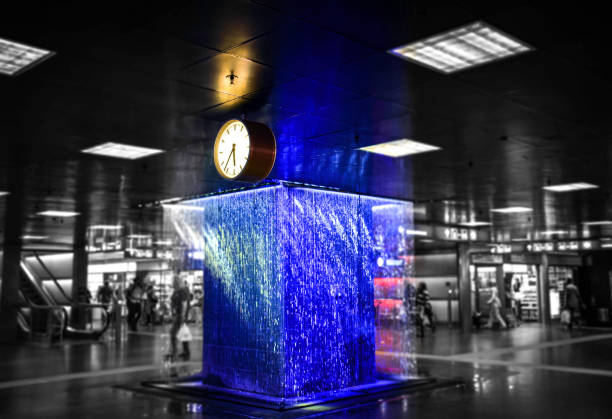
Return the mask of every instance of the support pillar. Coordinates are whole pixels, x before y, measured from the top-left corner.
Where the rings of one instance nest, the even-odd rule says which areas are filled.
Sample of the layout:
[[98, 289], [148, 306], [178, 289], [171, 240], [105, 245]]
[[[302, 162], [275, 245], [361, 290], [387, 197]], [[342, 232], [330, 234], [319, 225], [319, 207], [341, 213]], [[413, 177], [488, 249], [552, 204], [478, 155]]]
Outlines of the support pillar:
[[73, 305], [71, 319], [71, 325], [76, 328], [84, 328], [88, 320], [86, 311], [79, 310], [76, 306], [80, 303], [87, 303], [89, 295], [87, 285], [88, 261], [88, 255], [86, 249], [86, 217], [81, 214], [77, 219], [75, 223], [73, 241], [72, 285], [72, 299]]
[[544, 324], [551, 324], [550, 307], [549, 280], [549, 267], [548, 254], [544, 253], [542, 255], [538, 278], [539, 311], [539, 315], [540, 321]]
[[5, 243], [3, 250], [3, 257], [0, 308], [0, 342], [5, 343], [13, 342], [17, 340], [17, 318], [19, 306], [19, 265], [21, 254], [21, 247], [19, 244]]
[[6, 207], [4, 233], [3, 259], [1, 276], [0, 301], [0, 342], [13, 342], [17, 340], [18, 327], [17, 320], [19, 305], [19, 292], [20, 272], [21, 250], [21, 233], [23, 210], [22, 200], [21, 196], [15, 194], [11, 194], [6, 197]]
[[462, 332], [470, 332], [472, 328], [472, 323], [471, 284], [470, 272], [469, 270], [470, 260], [469, 243], [459, 243], [457, 251], [458, 255], [457, 262], [458, 260], [459, 298], [459, 307], [460, 327]]

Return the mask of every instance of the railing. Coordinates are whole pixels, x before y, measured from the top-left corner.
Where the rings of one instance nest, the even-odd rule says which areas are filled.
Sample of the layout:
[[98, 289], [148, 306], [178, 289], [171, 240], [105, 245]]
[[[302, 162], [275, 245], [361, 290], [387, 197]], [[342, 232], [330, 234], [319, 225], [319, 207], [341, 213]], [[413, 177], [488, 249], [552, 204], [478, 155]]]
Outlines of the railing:
[[[74, 310], [78, 312], [77, 316], [79, 316], [80, 322], [84, 327], [79, 328], [70, 325], [67, 329], [67, 336], [78, 338], [93, 337], [101, 337], [110, 325], [109, 307], [105, 304], [94, 304], [80, 303], [72, 306], [73, 316], [75, 315]], [[98, 328], [94, 328], [94, 315], [97, 309], [100, 313], [100, 320], [101, 326]]]
[[71, 297], [68, 296], [61, 285], [45, 264], [36, 251], [34, 251], [33, 254], [36, 259], [40, 265], [47, 274], [48, 276], [54, 283], [66, 301], [71, 301]]
[[33, 304], [29, 304], [28, 307], [30, 311], [28, 322], [27, 320], [30, 337], [41, 337], [51, 343], [56, 335], [60, 343], [67, 328], [68, 314], [66, 310], [63, 306], [45, 306]]
[[[69, 316], [66, 306], [61, 306], [57, 304], [44, 288], [43, 286], [38, 283], [23, 260], [21, 263], [23, 269], [26, 274], [30, 284], [48, 305], [38, 305], [31, 303], [27, 306], [31, 311], [28, 326], [30, 335], [35, 333], [32, 324], [33, 319], [36, 319], [35, 310], [48, 310], [57, 314], [46, 316], [50, 318], [56, 317], [61, 309], [61, 330], [59, 330], [60, 340], [63, 336], [77, 338], [98, 338], [103, 335], [110, 325], [110, 316], [108, 310], [108, 305], [102, 304], [94, 304], [84, 303], [70, 304], [71, 312]], [[42, 268], [57, 287], [59, 291], [66, 301], [71, 302], [72, 300], [66, 293], [55, 277], [48, 268], [37, 252], [33, 252], [33, 255]], [[94, 314], [99, 311], [100, 327], [94, 328]], [[75, 327], [74, 324], [68, 324], [71, 316], [79, 316], [77, 322], [70, 322], [82, 325], [81, 327]], [[59, 328], [55, 328], [52, 332], [57, 332]]]

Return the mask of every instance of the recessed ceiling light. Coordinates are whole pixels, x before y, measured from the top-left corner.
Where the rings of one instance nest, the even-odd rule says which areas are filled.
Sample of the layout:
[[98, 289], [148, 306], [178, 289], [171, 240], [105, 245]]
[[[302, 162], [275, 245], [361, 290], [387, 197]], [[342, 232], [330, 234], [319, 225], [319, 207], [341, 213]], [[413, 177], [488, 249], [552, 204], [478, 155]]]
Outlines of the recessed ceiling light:
[[361, 150], [391, 157], [401, 157], [431, 151], [440, 150], [440, 147], [435, 146], [423, 143], [408, 139], [401, 139], [359, 148]]
[[5, 191], [0, 191], [0, 197], [3, 196], [5, 196], [9, 194], [9, 192]]
[[532, 50], [531, 47], [482, 22], [477, 22], [390, 50], [390, 53], [405, 59], [445, 73], [451, 73], [505, 58]]
[[123, 228], [123, 226], [119, 225], [92, 225], [88, 227], [90, 228], [88, 229], [97, 230], [118, 230]]
[[107, 142], [81, 151], [85, 153], [132, 160], [146, 157], [164, 152], [164, 150], [130, 145], [111, 142]]
[[550, 235], [561, 235], [566, 234], [569, 232], [565, 230], [548, 230], [546, 231], [542, 231], [541, 234], [549, 236]]
[[406, 235], [423, 236], [427, 236], [427, 232], [425, 231], [413, 230], [407, 229], [403, 231]]
[[468, 222], [465, 222], [458, 224], [465, 227], [476, 227], [489, 226], [493, 224], [489, 222], [479, 221], [472, 221]]
[[591, 221], [583, 222], [583, 225], [590, 226], [608, 225], [612, 224], [612, 221], [608, 220], [601, 220], [599, 221]]
[[22, 238], [22, 240], [44, 240], [48, 238], [48, 236], [34, 235], [24, 235], [20, 238]]
[[52, 210], [48, 210], [46, 211], [38, 212], [37, 215], [53, 217], [74, 217], [79, 215], [79, 213], [77, 212], [68, 211]]
[[54, 55], [54, 52], [30, 46], [5, 39], [0, 38], [0, 74], [14, 76], [38, 64]]
[[533, 211], [532, 208], [517, 206], [513, 206], [511, 207], [499, 208], [491, 209], [492, 212], [503, 213], [505, 214], [510, 213], [520, 213], [529, 212]]
[[556, 185], [544, 186], [543, 189], [554, 192], [568, 192], [581, 190], [598, 188], [598, 186], [593, 184], [582, 182], [577, 182], [573, 183], [561, 184]]

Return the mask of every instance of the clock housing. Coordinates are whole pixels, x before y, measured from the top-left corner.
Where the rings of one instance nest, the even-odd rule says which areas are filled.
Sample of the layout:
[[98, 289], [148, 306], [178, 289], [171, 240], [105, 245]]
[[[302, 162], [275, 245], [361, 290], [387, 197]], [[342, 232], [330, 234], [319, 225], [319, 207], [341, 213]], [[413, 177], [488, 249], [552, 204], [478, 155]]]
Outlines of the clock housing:
[[273, 168], [276, 155], [276, 141], [273, 133], [267, 125], [258, 122], [235, 119], [231, 119], [223, 124], [217, 134], [214, 147], [214, 161], [217, 172], [225, 179], [249, 182], [257, 182], [266, 178]]

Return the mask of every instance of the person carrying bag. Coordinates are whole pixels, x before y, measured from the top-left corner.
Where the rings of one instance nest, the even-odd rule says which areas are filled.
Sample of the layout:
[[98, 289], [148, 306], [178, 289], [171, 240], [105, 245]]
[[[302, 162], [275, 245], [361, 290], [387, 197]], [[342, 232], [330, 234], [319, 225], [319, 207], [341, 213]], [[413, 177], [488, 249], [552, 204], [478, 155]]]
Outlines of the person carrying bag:
[[174, 290], [171, 296], [172, 325], [170, 329], [171, 350], [168, 356], [172, 361], [177, 357], [177, 342], [181, 342], [183, 351], [178, 357], [185, 361], [190, 359], [190, 352], [189, 343], [192, 339], [192, 335], [186, 324], [186, 319], [189, 307], [189, 292], [181, 282], [180, 276], [174, 273], [173, 280], [173, 284]]
[[[562, 323], [565, 324], [568, 330], [572, 330], [574, 325], [579, 326], [581, 315], [581, 308], [584, 306], [578, 289], [571, 278], [568, 278], [565, 285], [564, 306], [561, 316]], [[563, 322], [563, 312], [567, 312], [565, 315], [567, 322]], [[569, 321], [567, 318], [569, 315]]]

